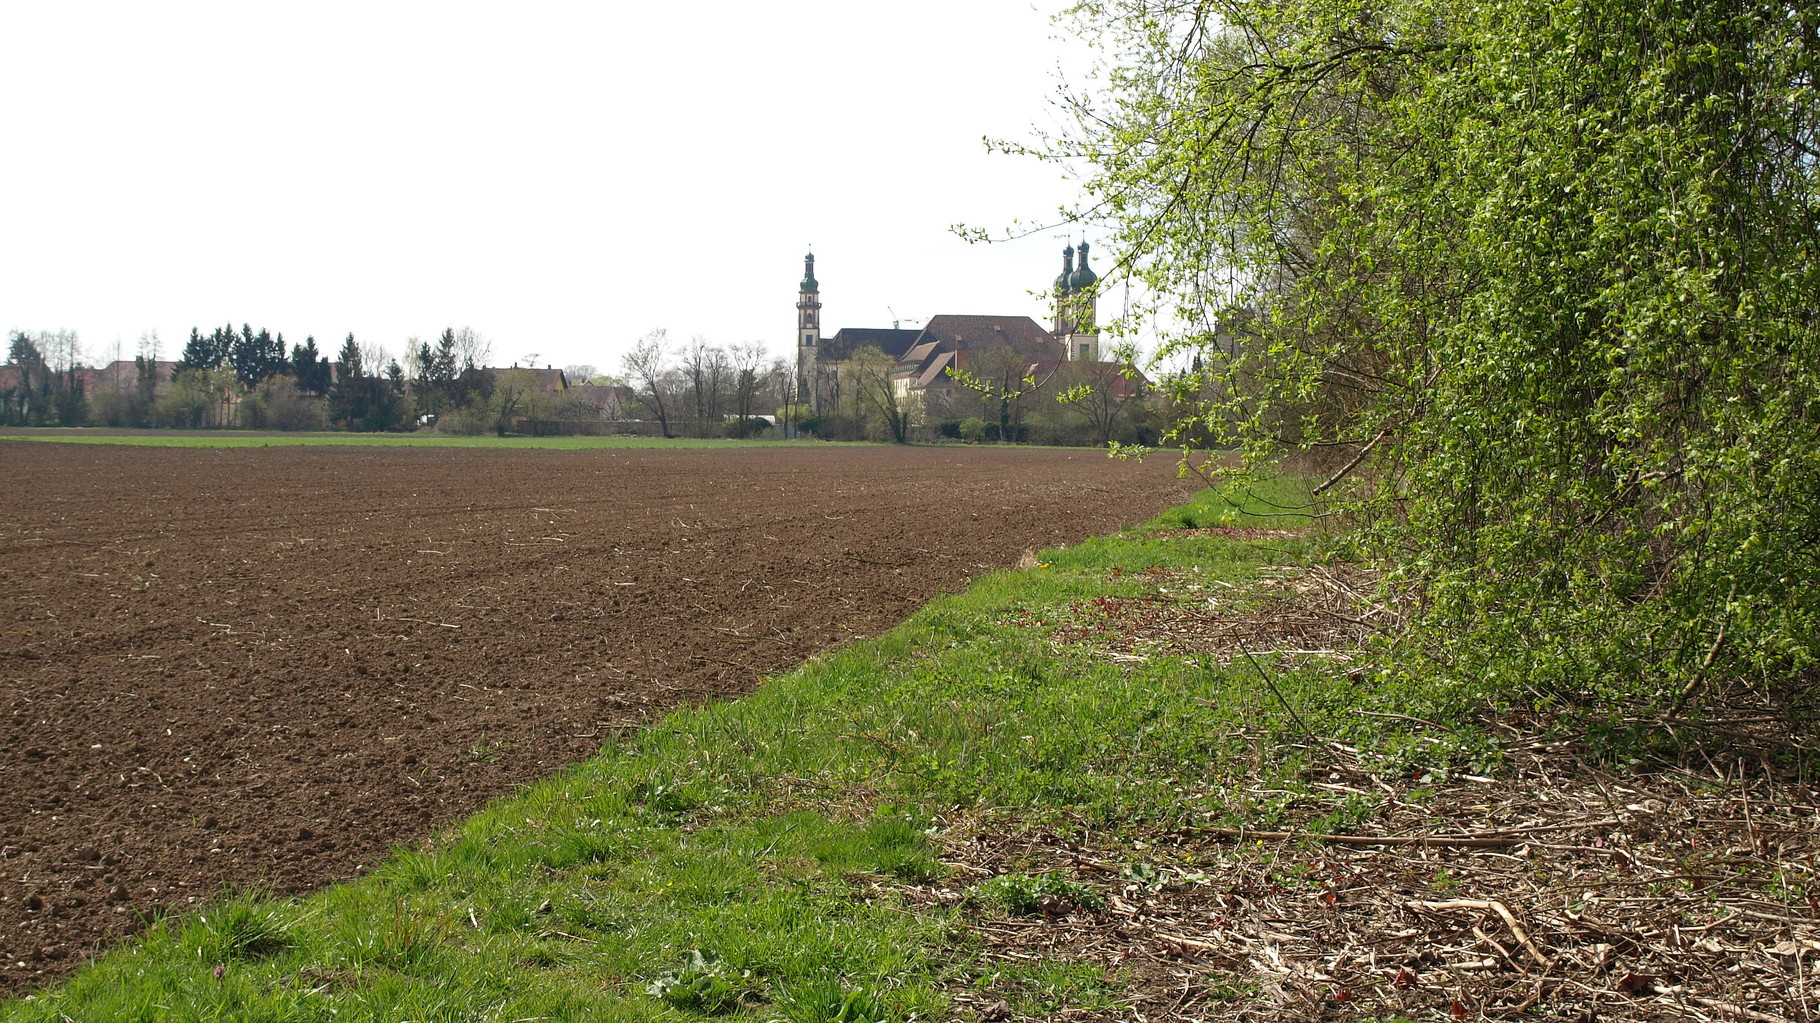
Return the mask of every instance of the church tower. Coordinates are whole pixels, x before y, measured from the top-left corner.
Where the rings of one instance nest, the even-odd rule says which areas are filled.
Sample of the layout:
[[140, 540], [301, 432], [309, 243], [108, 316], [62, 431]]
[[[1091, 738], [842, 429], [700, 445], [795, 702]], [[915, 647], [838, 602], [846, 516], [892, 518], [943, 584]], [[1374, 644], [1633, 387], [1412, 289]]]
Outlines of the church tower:
[[1063, 272], [1056, 280], [1054, 289], [1056, 308], [1054, 333], [1064, 346], [1064, 358], [1070, 361], [1098, 361], [1100, 357], [1097, 324], [1097, 276], [1089, 265], [1089, 243], [1082, 241], [1078, 247], [1079, 262], [1077, 267], [1074, 261], [1077, 250], [1072, 245], [1064, 250]]
[[818, 342], [821, 336], [819, 286], [814, 274], [814, 256], [811, 251], [805, 257], [804, 275], [799, 287], [799, 295], [797, 303], [798, 389], [801, 400], [810, 404], [812, 411], [819, 411], [816, 389]]

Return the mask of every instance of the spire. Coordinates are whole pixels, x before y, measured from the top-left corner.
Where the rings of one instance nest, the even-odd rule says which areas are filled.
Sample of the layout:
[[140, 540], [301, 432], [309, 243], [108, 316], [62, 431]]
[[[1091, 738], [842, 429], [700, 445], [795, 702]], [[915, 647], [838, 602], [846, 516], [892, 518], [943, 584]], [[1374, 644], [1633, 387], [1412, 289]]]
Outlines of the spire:
[[808, 293], [819, 292], [818, 283], [814, 275], [814, 256], [812, 250], [805, 255], [805, 264], [804, 275], [799, 290]]
[[1062, 271], [1055, 282], [1055, 288], [1058, 295], [1065, 293], [1069, 285], [1069, 278], [1073, 269], [1074, 246], [1070, 244], [1064, 251], [1064, 257]]

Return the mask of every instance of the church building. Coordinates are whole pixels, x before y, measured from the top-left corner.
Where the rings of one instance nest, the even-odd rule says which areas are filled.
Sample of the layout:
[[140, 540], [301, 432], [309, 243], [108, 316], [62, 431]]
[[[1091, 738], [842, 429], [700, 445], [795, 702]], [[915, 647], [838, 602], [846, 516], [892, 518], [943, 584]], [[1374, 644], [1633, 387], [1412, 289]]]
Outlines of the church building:
[[1089, 265], [1089, 244], [1083, 241], [1077, 250], [1072, 244], [1064, 250], [1062, 272], [1053, 283], [1055, 310], [1053, 330], [1046, 330], [1028, 316], [936, 314], [921, 329], [877, 328], [844, 328], [829, 336], [823, 330], [819, 284], [815, 276], [813, 253], [807, 254], [797, 300], [797, 362], [799, 391], [818, 415], [826, 409], [829, 377], [863, 348], [876, 348], [896, 362], [891, 377], [900, 394], [926, 394], [956, 387], [948, 370], [966, 370], [988, 356], [1001, 360], [1015, 355], [1027, 374], [1045, 374], [1065, 362], [1097, 363], [1101, 359], [1096, 315], [1098, 278]]

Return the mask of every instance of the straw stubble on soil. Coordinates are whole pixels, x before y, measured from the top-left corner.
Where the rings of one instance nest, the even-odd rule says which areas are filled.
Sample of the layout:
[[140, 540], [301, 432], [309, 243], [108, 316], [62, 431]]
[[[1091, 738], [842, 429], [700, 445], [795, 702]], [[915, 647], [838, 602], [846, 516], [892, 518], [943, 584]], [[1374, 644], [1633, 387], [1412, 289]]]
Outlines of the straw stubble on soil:
[[6, 709], [0, 751], [0, 992], [20, 992], [68, 974], [90, 952], [154, 914], [248, 885], [295, 892], [351, 876], [393, 847], [596, 750], [614, 732], [688, 700], [740, 692], [822, 650], [887, 628], [935, 595], [1036, 548], [1063, 544], [1149, 517], [1191, 493], [1164, 458], [1136, 466], [1089, 452], [974, 449], [765, 448], [707, 451], [172, 449], [0, 442], [7, 484], [0, 492], [0, 704]]

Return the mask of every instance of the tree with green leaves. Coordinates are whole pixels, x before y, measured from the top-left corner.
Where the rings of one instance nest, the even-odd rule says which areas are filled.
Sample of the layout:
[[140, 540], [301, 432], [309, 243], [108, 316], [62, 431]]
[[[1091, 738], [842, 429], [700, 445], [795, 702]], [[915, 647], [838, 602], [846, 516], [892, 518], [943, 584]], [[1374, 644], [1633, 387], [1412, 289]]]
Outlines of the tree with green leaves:
[[1121, 361], [1106, 362], [1100, 361], [1070, 362], [1059, 367], [1053, 382], [1056, 411], [1075, 428], [1070, 440], [1104, 447], [1119, 437], [1121, 430], [1130, 427], [1133, 411], [1141, 406], [1146, 391], [1143, 378], [1131, 361], [1136, 353], [1123, 351]]
[[892, 375], [897, 361], [876, 346], [866, 346], [856, 350], [843, 368], [850, 376], [850, 387], [862, 411], [858, 421], [871, 424], [874, 439], [887, 440], [900, 444], [908, 443], [911, 429], [919, 420], [920, 407], [916, 398], [901, 390]]
[[1046, 390], [1058, 369], [1057, 365], [1044, 366], [1032, 361], [1030, 354], [1008, 345], [987, 348], [977, 353], [966, 368], [951, 368], [946, 372], [956, 385], [976, 393], [982, 404], [983, 418], [997, 423], [999, 440], [1004, 443], [1022, 443], [1025, 439], [1024, 413], [1031, 399]]
[[[1088, 0], [1071, 17], [1108, 57], [1103, 89], [1072, 96], [1076, 127], [1041, 153], [1088, 162], [1093, 217], [1113, 233], [1120, 271], [1163, 299], [1153, 312], [1178, 325], [1164, 353], [1198, 352], [1214, 382], [1197, 393], [1184, 428], [1242, 448], [1254, 468], [1294, 449], [1328, 452], [1320, 493], [1360, 513], [1362, 543], [1382, 563], [1432, 656], [1423, 663], [1474, 694], [1684, 709], [1703, 693], [1820, 681], [1820, 338], [1814, 324], [1817, 157], [1820, 153], [1820, 16], [1807, 7], [1702, 0], [1423, 2]], [[1244, 311], [1244, 330], [1222, 336], [1221, 323]]]

